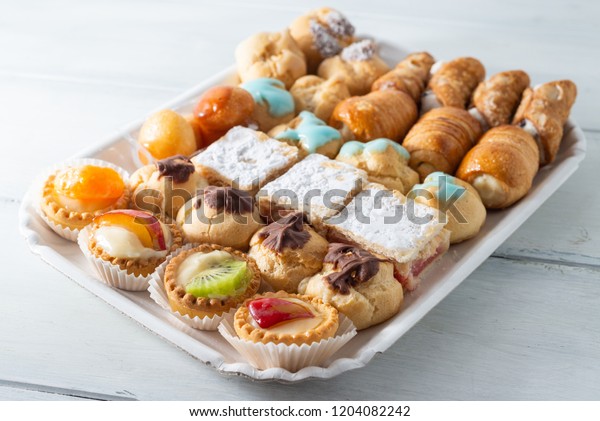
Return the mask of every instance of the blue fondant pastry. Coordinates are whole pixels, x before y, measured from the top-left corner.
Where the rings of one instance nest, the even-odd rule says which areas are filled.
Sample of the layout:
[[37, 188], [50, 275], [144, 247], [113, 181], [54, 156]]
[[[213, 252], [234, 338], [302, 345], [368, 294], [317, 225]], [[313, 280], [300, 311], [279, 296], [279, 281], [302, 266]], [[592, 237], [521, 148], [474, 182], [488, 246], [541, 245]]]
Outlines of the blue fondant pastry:
[[285, 88], [284, 83], [276, 79], [268, 78], [258, 78], [239, 85], [251, 94], [257, 104], [266, 105], [268, 109], [269, 114], [275, 117], [281, 117], [294, 112], [295, 108], [294, 100], [291, 94]]
[[[323, 121], [318, 119], [312, 112], [304, 111], [299, 114], [300, 123], [293, 128], [289, 128], [278, 134], [275, 137], [280, 140], [286, 140], [297, 141], [303, 149], [310, 153], [317, 153], [319, 149], [323, 148], [333, 142], [341, 144], [342, 137], [339, 131], [329, 126]], [[338, 146], [333, 154], [335, 156]]]

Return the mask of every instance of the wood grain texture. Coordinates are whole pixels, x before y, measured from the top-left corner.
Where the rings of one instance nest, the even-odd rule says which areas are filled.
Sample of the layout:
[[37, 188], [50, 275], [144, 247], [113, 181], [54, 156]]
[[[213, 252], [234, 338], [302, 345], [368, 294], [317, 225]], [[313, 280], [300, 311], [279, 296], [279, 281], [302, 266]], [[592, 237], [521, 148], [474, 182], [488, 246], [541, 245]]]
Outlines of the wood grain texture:
[[600, 226], [597, 215], [600, 202], [594, 183], [600, 158], [600, 129], [595, 98], [600, 94], [600, 44], [596, 24], [600, 3], [582, 1], [524, 2], [491, 1], [484, 7], [474, 0], [458, 2], [372, 2], [327, 1], [347, 13], [362, 33], [382, 34], [384, 39], [408, 50], [428, 49], [440, 59], [469, 54], [481, 58], [490, 73], [511, 68], [527, 69], [534, 83], [571, 76], [581, 89], [573, 115], [588, 130], [588, 156], [577, 173], [535, 214], [486, 263], [387, 352], [366, 367], [327, 381], [310, 381], [292, 386], [223, 377], [148, 331], [76, 285], [29, 253], [16, 228], [18, 203], [35, 172], [103, 139], [109, 134], [232, 63], [235, 44], [255, 31], [280, 29], [302, 11], [323, 4], [319, 1], [296, 2], [275, 0], [203, 2], [188, 0], [175, 3], [106, 0], [86, 3], [64, 0], [56, 2], [26, 1], [0, 4], [0, 136], [4, 160], [0, 170], [0, 217], [4, 235], [0, 251], [6, 269], [0, 303], [0, 399], [50, 399], [70, 396], [91, 399], [439, 399], [600, 399], [598, 351], [600, 344]]

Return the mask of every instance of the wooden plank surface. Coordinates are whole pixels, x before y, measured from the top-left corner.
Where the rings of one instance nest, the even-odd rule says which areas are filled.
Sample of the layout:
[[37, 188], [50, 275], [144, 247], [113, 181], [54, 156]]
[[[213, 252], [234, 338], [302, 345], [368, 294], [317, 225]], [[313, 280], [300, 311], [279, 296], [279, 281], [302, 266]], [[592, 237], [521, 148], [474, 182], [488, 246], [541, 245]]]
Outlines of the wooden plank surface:
[[232, 63], [235, 44], [255, 31], [280, 29], [305, 9], [322, 4], [316, 0], [301, 3], [270, 0], [251, 2], [118, 2], [114, 0], [84, 3], [64, 0], [57, 2], [26, 1], [0, 4], [0, 137], [5, 159], [0, 169], [0, 215], [4, 236], [0, 246], [5, 272], [0, 304], [0, 399], [86, 398], [95, 399], [599, 399], [600, 306], [600, 224], [597, 217], [600, 199], [594, 188], [600, 156], [600, 125], [595, 98], [600, 94], [600, 41], [596, 27], [600, 3], [583, 1], [539, 2], [492, 1], [483, 8], [479, 2], [372, 2], [327, 1], [347, 12], [362, 33], [383, 34], [407, 50], [428, 49], [441, 58], [470, 54], [483, 60], [490, 73], [507, 68], [525, 68], [535, 82], [568, 76], [578, 82], [580, 94], [573, 115], [588, 131], [588, 156], [577, 173], [476, 272], [392, 348], [364, 368], [328, 381], [311, 381], [295, 385], [264, 384], [219, 375], [124, 316], [31, 255], [17, 232], [16, 217], [20, 199], [37, 171], [99, 141], [122, 126]]

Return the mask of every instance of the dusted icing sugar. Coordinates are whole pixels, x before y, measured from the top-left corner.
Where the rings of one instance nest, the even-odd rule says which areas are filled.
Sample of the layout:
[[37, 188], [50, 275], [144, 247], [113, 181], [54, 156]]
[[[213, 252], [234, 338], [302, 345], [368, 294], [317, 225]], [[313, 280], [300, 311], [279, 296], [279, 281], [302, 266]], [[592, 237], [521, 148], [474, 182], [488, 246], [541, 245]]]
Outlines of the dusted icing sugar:
[[287, 173], [264, 186], [257, 195], [257, 199], [266, 198], [277, 205], [289, 209], [304, 211], [311, 222], [319, 221], [326, 217], [331, 216], [343, 207], [368, 179], [365, 172], [345, 163], [333, 160], [319, 154], [312, 154], [291, 168]]
[[376, 47], [375, 43], [371, 40], [361, 40], [363, 41], [356, 42], [345, 48], [340, 55], [343, 61], [349, 62], [356, 61], [364, 61], [368, 60], [372, 58], [376, 51]]
[[391, 192], [377, 185], [370, 184], [352, 200], [341, 213], [324, 221], [325, 225], [341, 232], [351, 240], [364, 247], [373, 250], [399, 262], [407, 262], [413, 260], [426, 245], [443, 229], [443, 225], [440, 221], [436, 210]]
[[204, 151], [192, 158], [192, 161], [216, 172], [224, 179], [228, 180], [241, 190], [252, 191], [269, 181], [282, 171], [290, 166], [299, 159], [299, 152], [297, 148], [268, 137], [260, 132], [239, 126], [231, 129], [223, 138], [212, 144]]
[[326, 27], [322, 25], [316, 20], [311, 20], [309, 24], [309, 28], [313, 37], [313, 43], [315, 48], [319, 51], [320, 55], [324, 58], [332, 57], [340, 52], [342, 48], [336, 37], [329, 32]]

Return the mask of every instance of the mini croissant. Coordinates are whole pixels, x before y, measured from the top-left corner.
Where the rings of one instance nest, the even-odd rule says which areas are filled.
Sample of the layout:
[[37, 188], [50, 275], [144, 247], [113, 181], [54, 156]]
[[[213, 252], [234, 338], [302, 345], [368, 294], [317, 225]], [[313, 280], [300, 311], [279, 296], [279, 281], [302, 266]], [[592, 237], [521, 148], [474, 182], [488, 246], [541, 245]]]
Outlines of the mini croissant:
[[538, 169], [538, 149], [535, 141], [531, 135], [524, 130], [515, 126], [505, 125], [490, 129], [480, 140], [477, 145], [468, 152], [461, 163], [456, 175], [459, 178], [473, 185], [478, 192], [486, 208], [504, 208], [509, 206], [525, 196], [531, 187], [533, 179]]
[[480, 83], [473, 94], [472, 103], [473, 108], [469, 111], [483, 124], [485, 128], [495, 127], [500, 125], [509, 124], [520, 102], [524, 90], [529, 86], [530, 80], [528, 75], [524, 71], [518, 70], [500, 72], [494, 75], [484, 82]]
[[448, 107], [442, 107], [430, 111], [422, 117], [412, 128], [407, 135], [402, 144], [410, 153], [409, 165], [418, 172], [422, 180], [432, 172], [439, 171], [449, 174], [453, 174], [467, 151], [473, 147], [482, 132], [480, 123], [470, 114], [466, 111], [458, 108]]
[[[485, 68], [477, 59], [469, 57], [461, 57], [448, 62], [442, 62], [432, 76], [428, 85], [428, 89], [424, 94], [422, 100], [422, 114], [433, 108], [440, 107], [453, 107], [465, 109], [469, 103], [472, 93], [480, 82], [482, 82], [485, 76]], [[434, 65], [433, 70], [437, 67]]]
[[409, 95], [403, 92], [394, 90], [385, 90], [372, 92], [366, 95], [348, 98], [337, 105], [332, 114], [329, 124], [338, 129], [346, 140], [358, 140], [364, 142], [379, 138], [385, 138], [400, 141], [417, 119], [418, 115], [416, 104]]
[[398, 63], [394, 69], [377, 79], [372, 86], [372, 91], [388, 89], [395, 89], [406, 93], [410, 95], [416, 103], [418, 103], [429, 79], [430, 70], [435, 61], [433, 57], [427, 52], [411, 53], [405, 59]]
[[568, 118], [572, 106], [577, 96], [577, 87], [571, 80], [560, 80], [539, 85], [533, 89], [529, 88], [525, 90], [522, 100], [513, 120], [513, 124], [518, 125], [532, 134], [538, 144], [540, 165], [545, 165], [554, 161], [562, 139], [564, 126]]

